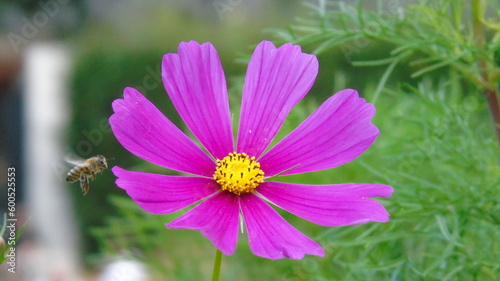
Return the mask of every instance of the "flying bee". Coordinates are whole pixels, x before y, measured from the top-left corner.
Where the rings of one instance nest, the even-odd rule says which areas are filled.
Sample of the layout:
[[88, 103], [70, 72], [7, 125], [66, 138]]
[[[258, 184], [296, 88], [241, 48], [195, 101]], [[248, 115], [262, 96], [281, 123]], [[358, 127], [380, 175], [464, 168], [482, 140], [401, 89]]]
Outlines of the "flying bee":
[[71, 161], [67, 162], [77, 165], [69, 171], [66, 178], [66, 182], [74, 182], [80, 179], [80, 186], [85, 196], [89, 190], [89, 179], [95, 180], [96, 174], [101, 172], [108, 167], [108, 165], [105, 157], [101, 155], [98, 155], [79, 162]]

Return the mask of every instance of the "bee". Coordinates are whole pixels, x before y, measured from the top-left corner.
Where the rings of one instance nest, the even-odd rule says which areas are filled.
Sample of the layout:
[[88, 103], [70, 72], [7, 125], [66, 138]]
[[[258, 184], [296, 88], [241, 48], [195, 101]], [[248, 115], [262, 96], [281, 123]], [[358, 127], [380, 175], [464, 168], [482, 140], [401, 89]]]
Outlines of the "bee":
[[89, 190], [89, 179], [94, 180], [97, 174], [108, 168], [107, 160], [103, 155], [98, 155], [79, 162], [71, 161], [67, 161], [77, 165], [69, 171], [66, 178], [66, 182], [74, 182], [80, 179], [80, 186], [84, 194], [83, 195], [87, 194]]

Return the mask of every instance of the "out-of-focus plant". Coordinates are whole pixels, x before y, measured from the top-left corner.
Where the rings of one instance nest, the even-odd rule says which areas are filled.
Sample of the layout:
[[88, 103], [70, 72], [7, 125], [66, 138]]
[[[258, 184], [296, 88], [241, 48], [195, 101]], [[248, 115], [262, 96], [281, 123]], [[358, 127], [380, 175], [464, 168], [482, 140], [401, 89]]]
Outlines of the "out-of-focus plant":
[[[15, 249], [17, 242], [19, 238], [23, 232], [27, 224], [27, 222], [18, 229], [16, 233], [12, 232], [15, 230], [7, 226], [7, 213], [4, 213], [2, 225], [0, 229], [0, 265], [6, 261], [11, 257], [15, 257]], [[4, 234], [7, 229], [9, 229], [9, 237], [7, 241], [4, 240], [3, 237]]]
[[368, 10], [362, 7], [370, 1], [359, 1], [357, 6], [347, 4], [341, 1], [319, 0], [317, 5], [309, 5], [314, 14], [309, 18], [299, 20], [297, 24], [286, 31], [275, 30], [275, 34], [279, 35], [283, 41], [296, 43], [302, 46], [312, 47], [314, 53], [319, 54], [340, 46], [347, 60], [351, 60], [373, 42], [383, 42], [392, 46], [388, 57], [378, 60], [353, 62], [354, 65], [363, 66], [389, 65], [382, 76], [374, 98], [375, 102], [389, 76], [397, 64], [408, 63], [414, 70], [412, 77], [416, 78], [433, 71], [440, 71], [445, 67], [450, 67], [459, 73], [464, 81], [481, 91], [488, 103], [498, 140], [500, 141], [500, 105], [499, 101], [500, 63], [500, 2], [485, 0], [459, 1], [451, 0], [440, 0], [436, 1], [422, 0], [415, 4], [409, 4], [406, 8], [403, 1], [378, 1], [376, 9]]
[[6, 214], [4, 214], [3, 219], [2, 227], [0, 229], [0, 264], [4, 262], [7, 258], [6, 256], [7, 248], [8, 248], [6, 243], [4, 239], [3, 238], [4, 233], [7, 228], [7, 223]]

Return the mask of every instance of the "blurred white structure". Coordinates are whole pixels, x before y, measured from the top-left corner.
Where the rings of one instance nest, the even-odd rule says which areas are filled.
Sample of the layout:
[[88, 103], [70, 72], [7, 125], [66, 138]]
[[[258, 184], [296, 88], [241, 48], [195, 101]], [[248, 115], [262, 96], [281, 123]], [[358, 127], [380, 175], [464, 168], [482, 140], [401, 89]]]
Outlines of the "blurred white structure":
[[136, 261], [128, 260], [118, 260], [107, 265], [103, 270], [97, 279], [97, 281], [148, 281], [149, 278], [146, 267], [142, 264]]
[[65, 129], [68, 118], [68, 79], [70, 67], [70, 54], [64, 46], [52, 43], [33, 43], [25, 50], [24, 73], [23, 79], [24, 121], [24, 160], [25, 166], [23, 172], [26, 189], [26, 202], [27, 212], [31, 218], [26, 232], [33, 241], [23, 248], [23, 252], [18, 265], [22, 279], [37, 281], [52, 281], [59, 280], [64, 281], [81, 280], [79, 276], [79, 260], [78, 237], [67, 188], [61, 174], [54, 171], [54, 163], [60, 163], [64, 156], [64, 137]]

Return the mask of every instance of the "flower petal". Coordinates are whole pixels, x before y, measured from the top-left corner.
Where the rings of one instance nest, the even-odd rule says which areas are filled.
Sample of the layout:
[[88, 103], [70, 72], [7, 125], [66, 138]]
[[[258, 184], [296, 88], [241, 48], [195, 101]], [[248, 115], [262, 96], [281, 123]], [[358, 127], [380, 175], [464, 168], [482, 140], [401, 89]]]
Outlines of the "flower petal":
[[216, 192], [220, 189], [216, 182], [213, 179], [201, 177], [173, 176], [131, 171], [115, 166], [112, 171], [117, 178], [116, 183], [120, 188], [124, 189], [131, 198], [143, 209], [149, 212], [157, 214], [164, 214], [174, 212], [186, 207]]
[[169, 228], [180, 229], [180, 228], [200, 230], [202, 234], [206, 236], [215, 246], [226, 255], [231, 255], [234, 251], [236, 247], [238, 233], [239, 211], [238, 201], [237, 197], [226, 192], [220, 192], [209, 198], [189, 211], [181, 217], [166, 225]]
[[285, 257], [295, 259], [302, 259], [305, 254], [324, 256], [324, 251], [320, 245], [300, 232], [283, 219], [275, 210], [264, 201], [253, 194], [240, 196], [240, 203], [245, 223], [248, 230], [249, 243], [251, 249], [254, 254], [265, 258], [274, 259], [279, 259]]
[[128, 150], [135, 155], [155, 164], [174, 170], [189, 173], [211, 177], [214, 173], [215, 165], [214, 161], [167, 118], [148, 100], [140, 93], [131, 87], [124, 90], [124, 99], [118, 99], [114, 101], [112, 105], [115, 113], [111, 116], [109, 120], [113, 133], [120, 143]]
[[209, 43], [200, 45], [196, 42], [192, 41], [188, 43], [184, 42], [180, 43], [177, 54], [170, 53], [164, 56], [162, 66], [162, 77], [165, 88], [178, 112], [190, 130], [215, 158], [221, 159], [234, 150], [232, 129], [225, 77], [218, 55], [214, 47]]
[[265, 182], [258, 186], [258, 192], [267, 199], [281, 208], [300, 217], [320, 225], [329, 226], [333, 226], [352, 225], [366, 223], [370, 221], [385, 222], [389, 221], [389, 214], [379, 202], [367, 198], [376, 196], [389, 197], [393, 191], [392, 187], [386, 185], [372, 184], [357, 184], [353, 183], [343, 184], [319, 185], [309, 185], [274, 182]]
[[237, 146], [237, 150], [258, 158], [267, 147], [278, 132], [289, 112], [307, 93], [312, 86], [318, 71], [318, 61], [314, 55], [302, 53], [300, 46], [294, 46], [290, 44], [286, 44], [277, 49], [271, 42], [264, 41], [256, 47], [249, 63], [244, 86]]
[[262, 169], [267, 176], [273, 176], [281, 172], [285, 175], [309, 172], [332, 168], [354, 160], [371, 145], [379, 134], [377, 127], [370, 122], [375, 113], [375, 109], [373, 105], [360, 98], [355, 90], [347, 89], [336, 94], [326, 101], [291, 133], [259, 159]]

